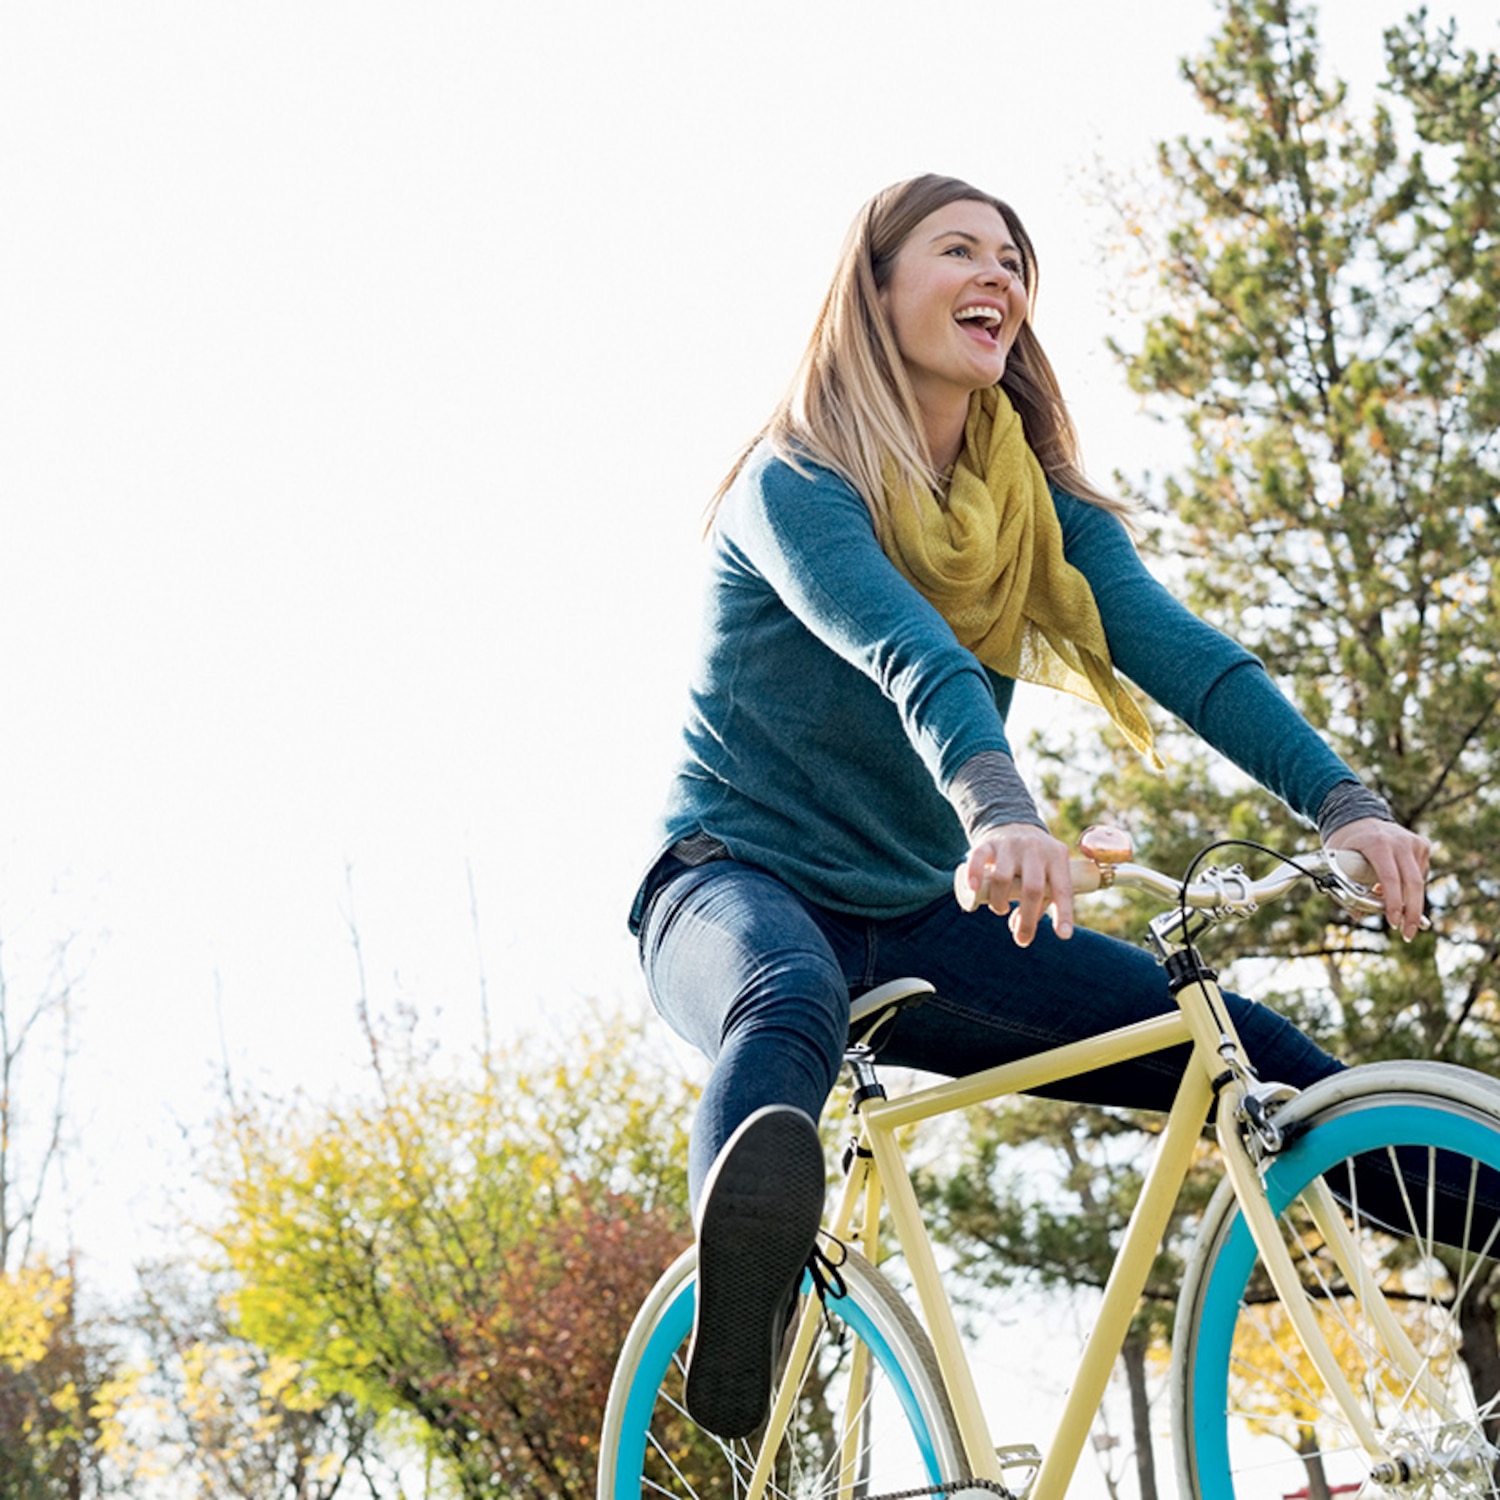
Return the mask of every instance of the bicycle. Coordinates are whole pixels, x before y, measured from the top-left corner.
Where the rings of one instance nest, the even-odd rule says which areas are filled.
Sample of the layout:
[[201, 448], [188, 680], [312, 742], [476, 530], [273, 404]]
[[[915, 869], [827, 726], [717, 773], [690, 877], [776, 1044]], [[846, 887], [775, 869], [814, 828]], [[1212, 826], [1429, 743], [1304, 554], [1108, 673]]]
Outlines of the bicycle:
[[[767, 1422], [751, 1440], [724, 1444], [691, 1425], [680, 1400], [683, 1354], [692, 1327], [694, 1250], [668, 1268], [642, 1307], [620, 1355], [602, 1429], [599, 1500], [655, 1496], [891, 1500], [895, 1497], [1008, 1495], [1014, 1500], [1063, 1500], [1208, 1119], [1212, 1118], [1225, 1175], [1201, 1221], [1178, 1301], [1169, 1375], [1178, 1476], [1183, 1500], [1277, 1499], [1309, 1481], [1306, 1455], [1315, 1451], [1323, 1481], [1369, 1496], [1500, 1496], [1500, 1375], [1472, 1375], [1464, 1356], [1465, 1320], [1500, 1257], [1500, 1082], [1447, 1064], [1408, 1062], [1358, 1066], [1299, 1092], [1256, 1077], [1194, 941], [1213, 922], [1247, 914], [1306, 878], [1352, 913], [1379, 913], [1358, 858], [1317, 852], [1286, 859], [1257, 881], [1236, 864], [1185, 883], [1130, 861], [1128, 839], [1092, 829], [1073, 864], [1075, 891], [1134, 886], [1171, 903], [1148, 927], [1179, 1011], [966, 1077], [887, 1098], [871, 1045], [899, 1008], [933, 992], [920, 978], [884, 985], [854, 1002], [848, 1058], [857, 1131], [844, 1155], [844, 1182], [825, 1232], [833, 1268], [808, 1272]], [[1194, 1047], [1048, 1449], [995, 1445], [897, 1136], [909, 1125], [1186, 1042]], [[883, 1216], [903, 1257], [923, 1316], [920, 1321], [879, 1270]], [[968, 906], [988, 901], [956, 876], [956, 891]], [[1297, 1442], [1264, 1435], [1278, 1422]]]

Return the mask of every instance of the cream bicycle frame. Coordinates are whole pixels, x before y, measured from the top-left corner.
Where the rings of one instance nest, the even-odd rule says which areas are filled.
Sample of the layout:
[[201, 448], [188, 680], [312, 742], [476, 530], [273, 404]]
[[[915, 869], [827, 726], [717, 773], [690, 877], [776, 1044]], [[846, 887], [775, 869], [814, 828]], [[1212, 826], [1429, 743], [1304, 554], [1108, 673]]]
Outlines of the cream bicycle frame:
[[[1240, 1123], [1250, 1070], [1216, 984], [1207, 979], [1187, 983], [1176, 995], [1179, 1011], [892, 1099], [867, 1099], [860, 1108], [859, 1161], [848, 1174], [828, 1229], [877, 1263], [882, 1207], [904, 1256], [954, 1413], [972, 1478], [1003, 1480], [1004, 1474], [896, 1134], [909, 1125], [1012, 1094], [1026, 1092], [1186, 1042], [1194, 1048], [1123, 1239], [1055, 1432], [1026, 1500], [1064, 1500], [1211, 1110], [1223, 1160], [1252, 1237], [1311, 1362], [1374, 1463], [1388, 1457], [1311, 1313], [1290, 1255], [1283, 1243]], [[1346, 1236], [1335, 1236], [1352, 1272], [1350, 1283], [1410, 1380], [1445, 1406], [1378, 1289], [1354, 1269], [1358, 1255]], [[763, 1497], [773, 1454], [791, 1412], [799, 1381], [789, 1376], [782, 1384], [747, 1495]], [[806, 1366], [816, 1330], [819, 1305], [808, 1299], [786, 1365], [794, 1373]], [[845, 1431], [839, 1495], [852, 1493], [854, 1431]], [[1331, 1217], [1327, 1198], [1313, 1209]]]

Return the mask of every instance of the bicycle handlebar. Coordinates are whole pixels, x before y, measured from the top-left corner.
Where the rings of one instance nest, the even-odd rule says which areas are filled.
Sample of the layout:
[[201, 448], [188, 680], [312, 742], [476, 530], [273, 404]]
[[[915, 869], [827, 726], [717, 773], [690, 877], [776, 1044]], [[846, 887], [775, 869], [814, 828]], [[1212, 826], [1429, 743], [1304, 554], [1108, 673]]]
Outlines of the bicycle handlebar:
[[[1268, 874], [1254, 881], [1238, 866], [1223, 870], [1214, 869], [1185, 888], [1180, 880], [1149, 867], [1125, 861], [1097, 861], [1081, 854], [1069, 860], [1074, 895], [1083, 895], [1119, 885], [1146, 890], [1173, 904], [1214, 911], [1253, 910], [1262, 902], [1280, 897], [1302, 878], [1313, 878], [1334, 901], [1349, 910], [1364, 915], [1380, 914], [1384, 903], [1371, 894], [1375, 871], [1363, 857], [1353, 850], [1330, 851], [1320, 849], [1280, 863]], [[989, 885], [987, 879], [977, 892], [969, 888], [966, 863], [955, 868], [954, 889], [959, 906], [971, 912], [989, 903]]]

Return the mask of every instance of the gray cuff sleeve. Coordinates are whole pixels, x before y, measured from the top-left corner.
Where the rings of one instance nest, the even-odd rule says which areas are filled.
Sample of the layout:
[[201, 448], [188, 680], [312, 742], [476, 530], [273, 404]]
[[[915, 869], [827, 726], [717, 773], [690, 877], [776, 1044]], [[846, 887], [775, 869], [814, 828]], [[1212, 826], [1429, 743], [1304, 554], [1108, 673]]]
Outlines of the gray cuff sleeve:
[[1361, 818], [1372, 817], [1385, 821], [1395, 821], [1386, 801], [1356, 781], [1345, 780], [1336, 784], [1325, 796], [1317, 812], [1316, 822], [1320, 840], [1326, 841], [1329, 836], [1338, 829]]
[[954, 775], [947, 793], [971, 842], [981, 831], [1013, 823], [1028, 823], [1043, 828], [1047, 826], [1020, 776], [1013, 758], [1002, 751], [991, 750], [977, 753], [965, 761]]

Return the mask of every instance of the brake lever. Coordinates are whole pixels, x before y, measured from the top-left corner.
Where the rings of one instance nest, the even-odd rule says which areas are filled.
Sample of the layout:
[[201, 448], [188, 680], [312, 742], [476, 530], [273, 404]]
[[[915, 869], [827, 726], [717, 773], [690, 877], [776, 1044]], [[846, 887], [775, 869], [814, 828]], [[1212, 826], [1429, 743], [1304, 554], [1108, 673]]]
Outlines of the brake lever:
[[[1317, 887], [1347, 910], [1362, 915], [1384, 916], [1385, 910], [1383, 899], [1373, 893], [1374, 871], [1364, 857], [1351, 850], [1325, 850], [1324, 855], [1324, 872], [1313, 877]], [[1431, 920], [1424, 914], [1419, 923], [1419, 931], [1431, 930]]]

